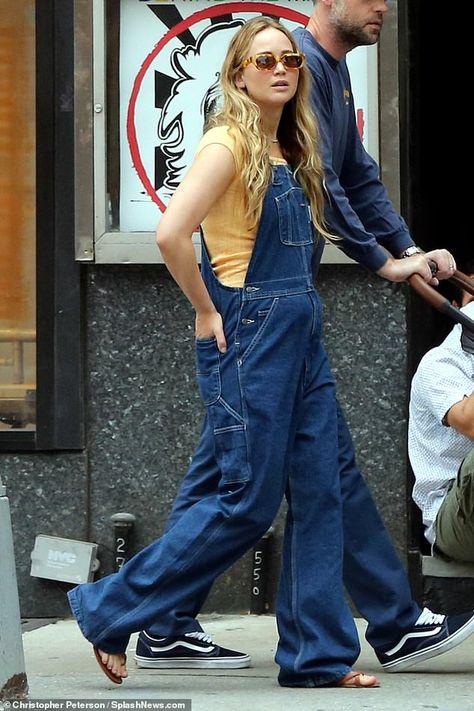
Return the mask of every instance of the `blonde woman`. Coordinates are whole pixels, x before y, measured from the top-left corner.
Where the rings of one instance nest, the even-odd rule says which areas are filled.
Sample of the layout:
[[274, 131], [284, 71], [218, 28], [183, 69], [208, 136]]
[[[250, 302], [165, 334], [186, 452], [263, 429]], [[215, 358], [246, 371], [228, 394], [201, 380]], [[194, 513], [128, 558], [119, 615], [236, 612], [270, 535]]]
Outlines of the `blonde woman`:
[[[284, 496], [289, 500], [278, 608], [279, 643], [276, 658], [281, 686], [337, 686], [363, 688], [378, 686], [377, 678], [351, 670], [360, 649], [352, 615], [346, 603], [342, 581], [342, 517], [338, 465], [337, 410], [334, 382], [320, 337], [322, 308], [312, 282], [312, 257], [321, 234], [328, 236], [322, 218], [324, 201], [321, 164], [314, 147], [316, 128], [308, 105], [309, 76], [291, 34], [276, 21], [260, 17], [245, 24], [232, 39], [221, 74], [223, 107], [200, 142], [194, 163], [174, 195], [157, 231], [157, 241], [170, 271], [196, 311], [197, 382], [207, 411], [198, 452], [183, 482], [192, 481], [204, 456], [217, 463], [219, 475], [161, 538], [133, 557], [119, 572], [94, 583], [79, 586], [69, 593], [71, 606], [84, 635], [93, 645], [99, 663], [110, 678], [119, 684], [126, 675], [125, 652], [131, 632], [146, 629], [152, 639], [205, 635], [195, 619], [191, 631], [188, 622], [213, 581], [258, 541], [272, 523]], [[197, 223], [202, 224], [203, 244], [202, 269], [198, 269], [191, 237]]]

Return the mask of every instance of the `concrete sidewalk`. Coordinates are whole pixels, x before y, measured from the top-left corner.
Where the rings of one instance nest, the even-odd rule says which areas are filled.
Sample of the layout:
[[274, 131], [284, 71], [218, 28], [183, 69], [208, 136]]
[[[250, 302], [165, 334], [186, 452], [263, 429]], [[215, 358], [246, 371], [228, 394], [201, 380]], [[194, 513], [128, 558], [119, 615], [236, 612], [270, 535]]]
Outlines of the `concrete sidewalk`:
[[154, 670], [138, 669], [132, 659], [137, 635], [132, 638], [128, 651], [130, 677], [120, 686], [110, 683], [96, 663], [91, 645], [83, 638], [74, 620], [63, 620], [24, 633], [23, 638], [30, 699], [94, 699], [124, 701], [151, 699], [169, 702], [191, 698], [192, 711], [280, 711], [292, 707], [307, 711], [474, 711], [474, 636], [444, 655], [414, 667], [411, 673], [384, 674], [372, 650], [364, 639], [365, 622], [357, 620], [363, 650], [355, 668], [379, 675], [381, 688], [368, 690], [350, 689], [291, 689], [278, 687], [277, 668], [273, 660], [277, 638], [275, 618], [271, 616], [232, 615], [226, 616], [207, 615], [200, 618], [203, 627], [219, 644], [248, 652], [252, 658], [252, 667], [248, 669], [219, 671], [193, 670]]

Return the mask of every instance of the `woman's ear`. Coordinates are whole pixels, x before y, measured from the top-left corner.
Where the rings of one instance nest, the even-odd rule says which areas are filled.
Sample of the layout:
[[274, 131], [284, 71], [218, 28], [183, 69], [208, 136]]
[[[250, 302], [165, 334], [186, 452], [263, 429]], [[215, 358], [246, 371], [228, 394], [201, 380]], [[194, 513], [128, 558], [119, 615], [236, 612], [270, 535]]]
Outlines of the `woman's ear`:
[[237, 88], [244, 89], [246, 88], [246, 85], [244, 80], [242, 76], [242, 72], [239, 72], [236, 76], [235, 81], [235, 86], [236, 84]]

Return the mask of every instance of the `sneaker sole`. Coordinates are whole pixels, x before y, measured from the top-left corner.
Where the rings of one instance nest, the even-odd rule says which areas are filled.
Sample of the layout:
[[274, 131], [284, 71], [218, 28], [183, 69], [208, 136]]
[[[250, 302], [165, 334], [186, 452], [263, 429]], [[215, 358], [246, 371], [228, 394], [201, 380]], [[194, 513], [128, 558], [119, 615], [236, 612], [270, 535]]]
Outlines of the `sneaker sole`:
[[167, 659], [153, 659], [136, 655], [134, 657], [136, 663], [139, 668], [162, 669], [184, 668], [188, 669], [192, 668], [209, 669], [235, 669], [246, 668], [250, 666], [251, 660], [249, 656], [237, 659], [228, 658], [200, 659], [181, 658]]
[[466, 622], [464, 626], [460, 628], [452, 636], [425, 650], [421, 650], [396, 661], [382, 664], [383, 669], [387, 672], [399, 672], [405, 670], [413, 665], [437, 656], [455, 647], [469, 637], [474, 631], [474, 616]]

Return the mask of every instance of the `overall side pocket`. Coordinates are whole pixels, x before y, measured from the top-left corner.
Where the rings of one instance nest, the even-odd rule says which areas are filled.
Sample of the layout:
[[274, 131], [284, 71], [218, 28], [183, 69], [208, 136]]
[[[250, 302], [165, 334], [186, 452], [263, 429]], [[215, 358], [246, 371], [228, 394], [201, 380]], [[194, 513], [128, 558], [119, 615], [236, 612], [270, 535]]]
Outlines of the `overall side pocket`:
[[196, 339], [195, 343], [196, 347], [196, 372], [198, 385], [202, 400], [205, 406], [209, 406], [215, 403], [219, 400], [221, 393], [221, 382], [219, 366], [219, 351], [217, 345], [216, 338], [210, 339]]
[[221, 358], [215, 339], [196, 339], [197, 380], [202, 400], [207, 410], [213, 433], [214, 454], [220, 470], [223, 484], [244, 483], [250, 480], [250, 466], [248, 455], [246, 425], [243, 416], [229, 404], [226, 398], [226, 388], [228, 399], [233, 402], [241, 399], [235, 386], [234, 378], [229, 378], [228, 370], [224, 382], [221, 373]]

